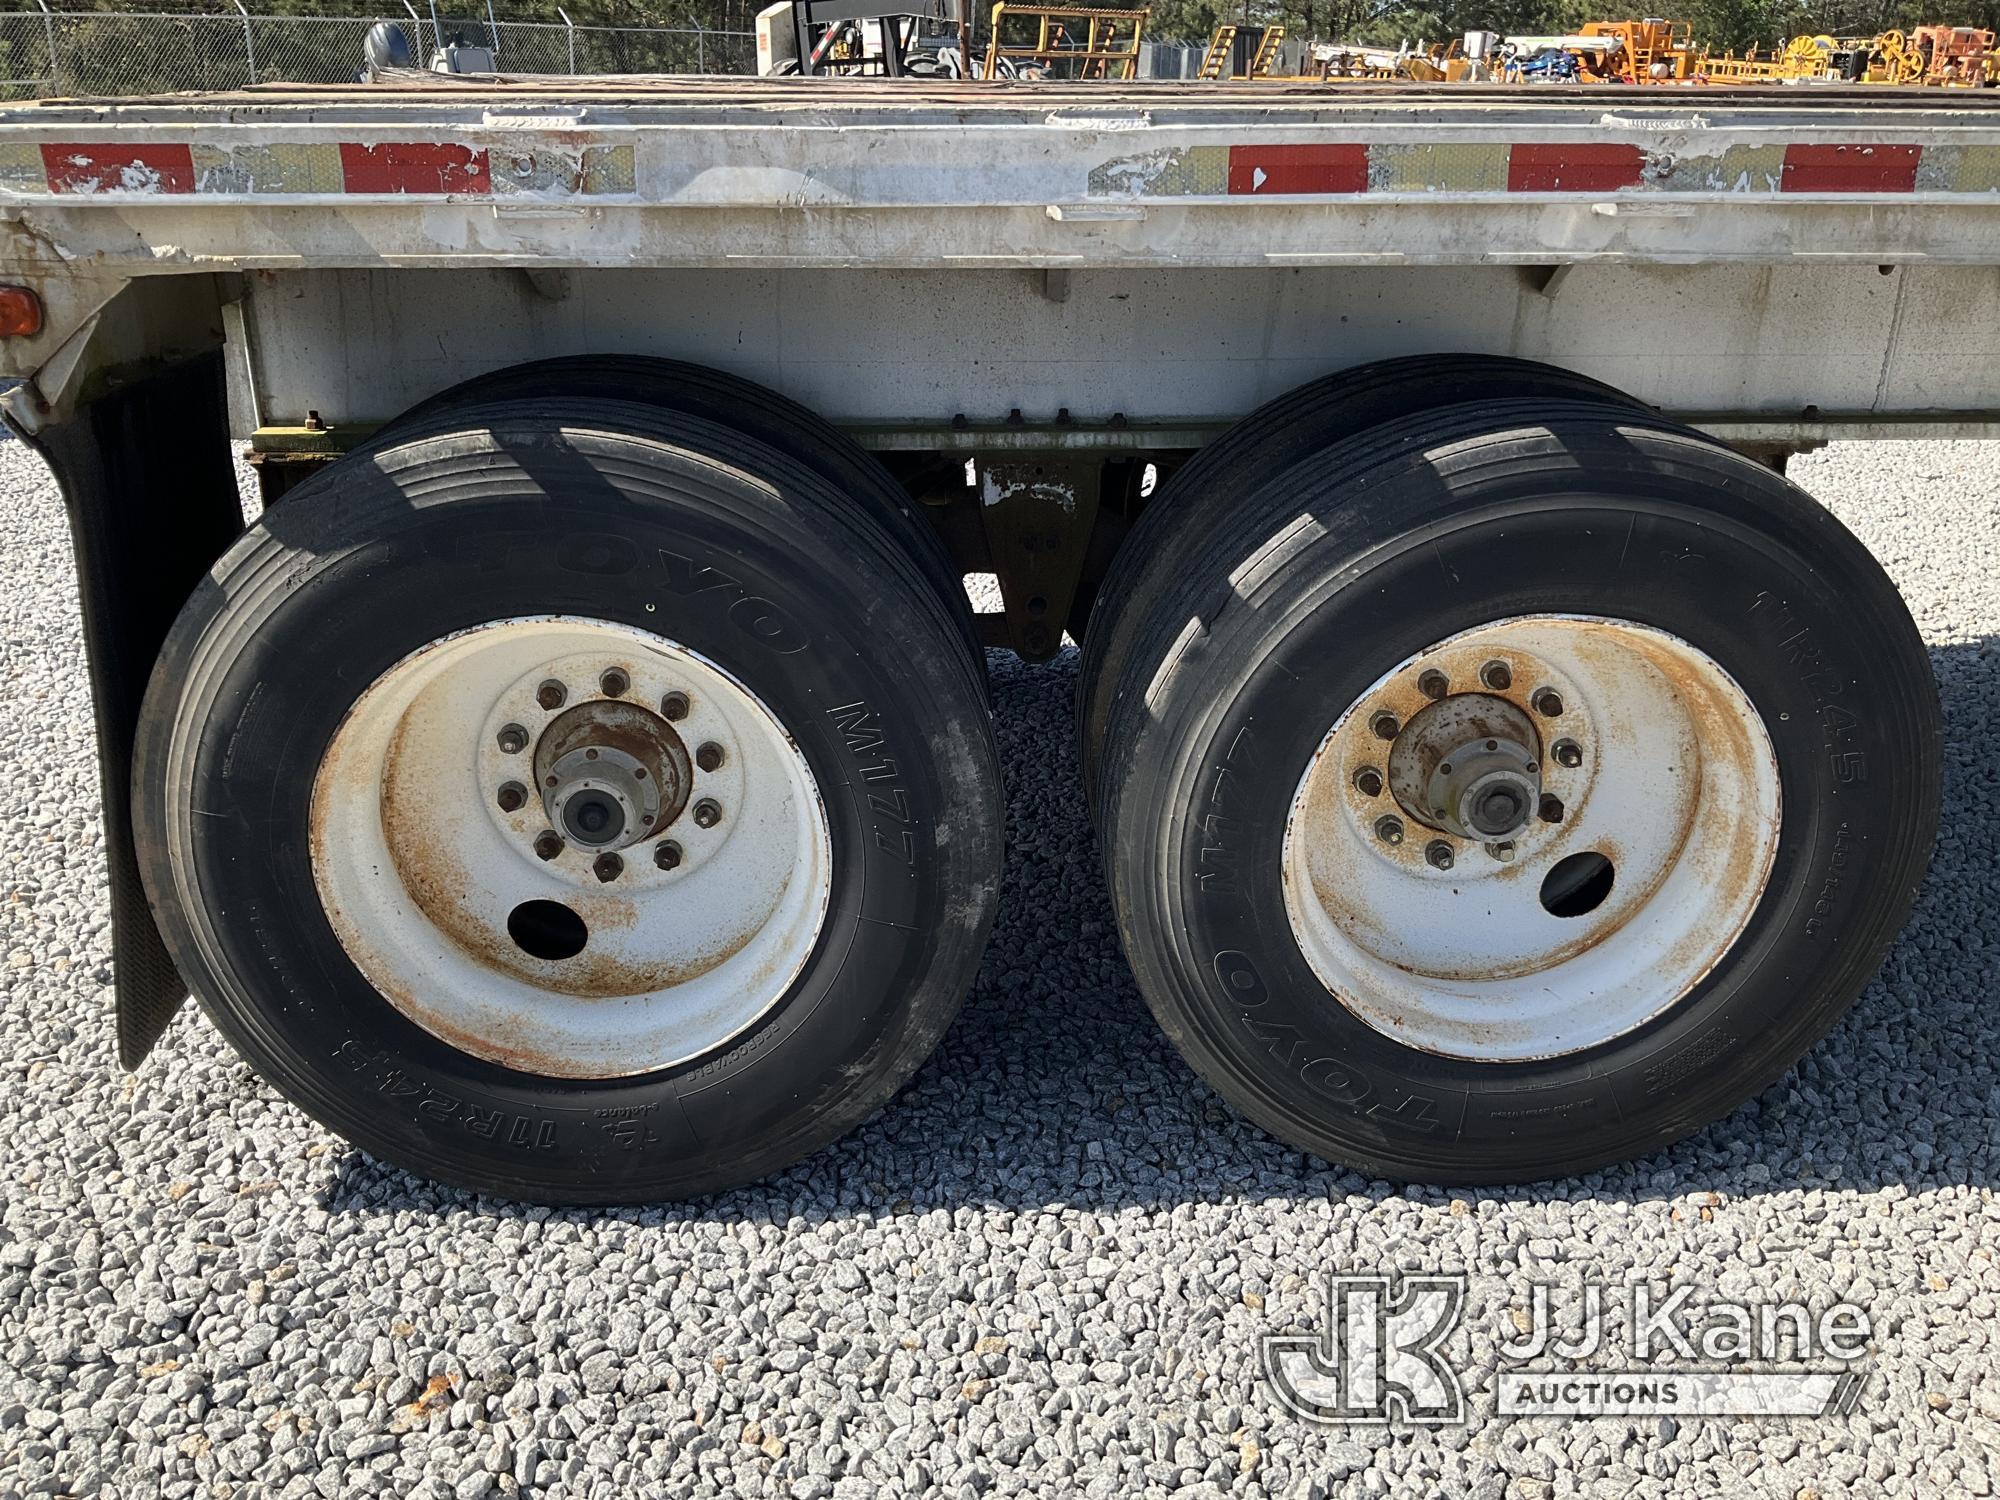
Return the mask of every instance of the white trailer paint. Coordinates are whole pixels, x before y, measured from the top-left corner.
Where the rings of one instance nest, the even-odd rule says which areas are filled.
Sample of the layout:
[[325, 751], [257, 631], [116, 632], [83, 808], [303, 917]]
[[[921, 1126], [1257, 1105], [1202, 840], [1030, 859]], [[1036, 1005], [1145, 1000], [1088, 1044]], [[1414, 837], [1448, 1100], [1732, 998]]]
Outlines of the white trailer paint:
[[[773, 387], [843, 424], [948, 427], [955, 414], [986, 422], [1016, 409], [1043, 423], [1065, 406], [1081, 422], [1220, 423], [1329, 370], [1399, 354], [1455, 350], [1514, 354], [1571, 366], [1676, 412], [1784, 419], [1816, 407], [1822, 421], [2000, 409], [2000, 269], [1909, 266], [1656, 267], [1580, 266], [1544, 292], [1516, 267], [1076, 271], [1052, 290], [1041, 273], [1017, 271], [577, 271], [554, 301], [518, 272], [297, 272], [248, 278], [247, 317], [259, 420], [276, 425], [316, 410], [330, 423], [380, 422], [470, 375], [530, 358], [585, 352], [656, 353], [716, 366]], [[237, 427], [248, 435], [250, 381], [238, 385]]]
[[42, 335], [0, 345], [0, 368], [36, 383], [9, 408], [30, 429], [111, 355], [142, 354], [149, 335], [99, 315], [128, 284], [180, 275], [229, 330], [235, 427], [382, 421], [466, 375], [558, 352], [643, 351], [709, 363], [763, 381], [890, 446], [959, 446], [950, 421], [1046, 423], [1064, 406], [1083, 427], [1125, 417], [1125, 435], [1073, 431], [1064, 442], [1135, 445], [1134, 426], [1211, 429], [1316, 374], [1387, 355], [1439, 349], [1509, 353], [1571, 366], [1735, 434], [1814, 441], [1829, 435], [1979, 429], [2000, 406], [2000, 100], [1939, 90], [1330, 88], [1313, 84], [945, 85], [722, 79], [600, 83], [424, 78], [385, 88], [282, 89], [138, 103], [44, 102], [0, 110], [0, 275], [39, 290], [50, 313]]

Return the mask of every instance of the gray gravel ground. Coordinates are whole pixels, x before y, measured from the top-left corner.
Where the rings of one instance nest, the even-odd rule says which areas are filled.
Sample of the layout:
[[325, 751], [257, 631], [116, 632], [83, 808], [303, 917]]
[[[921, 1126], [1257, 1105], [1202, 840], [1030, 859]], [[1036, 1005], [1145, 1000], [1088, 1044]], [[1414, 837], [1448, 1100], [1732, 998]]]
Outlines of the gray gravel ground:
[[[541, 1495], [989, 1493], [1364, 1495], [1987, 1495], [2000, 1462], [1994, 1006], [2000, 934], [2000, 445], [1844, 446], [1800, 462], [1794, 471], [1884, 557], [1930, 641], [1949, 726], [1947, 813], [1936, 865], [1914, 921], [1852, 1016], [1787, 1080], [1719, 1126], [1632, 1168], [1496, 1195], [1395, 1188], [1300, 1158], [1233, 1116], [1184, 1067], [1151, 1025], [1121, 960], [1074, 783], [1069, 704], [1074, 667], [995, 663], [1013, 848], [1000, 925], [963, 1018], [905, 1096], [852, 1138], [770, 1183], [690, 1206], [608, 1214], [524, 1210], [436, 1189], [350, 1151], [255, 1080], [191, 1006], [138, 1076], [115, 1071], [91, 734], [66, 538], [48, 475], [18, 443], [0, 444], [5, 694], [0, 730], [5, 1005], [0, 1130], [0, 1493]], [[1330, 1268], [1468, 1270], [1474, 1372], [1536, 1279], [1647, 1279], [1721, 1295], [1858, 1299], [1877, 1330], [1868, 1396], [1852, 1418], [1758, 1422], [1498, 1421], [1476, 1372], [1471, 1425], [1437, 1431], [1308, 1428], [1283, 1413], [1255, 1378], [1258, 1333], [1315, 1326], [1314, 1276]]]

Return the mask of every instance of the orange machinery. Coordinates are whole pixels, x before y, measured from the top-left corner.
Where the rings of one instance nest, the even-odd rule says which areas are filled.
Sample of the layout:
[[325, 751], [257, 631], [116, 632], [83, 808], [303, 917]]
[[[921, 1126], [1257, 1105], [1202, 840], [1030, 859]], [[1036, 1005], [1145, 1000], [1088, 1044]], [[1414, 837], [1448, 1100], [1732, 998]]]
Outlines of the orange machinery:
[[1592, 22], [1582, 25], [1576, 34], [1585, 38], [1611, 38], [1616, 45], [1604, 53], [1580, 52], [1578, 57], [1586, 75], [1635, 83], [1692, 80], [1699, 72], [1700, 55], [1692, 44], [1690, 23], [1654, 18]]
[[1902, 44], [1896, 51], [1905, 75], [1890, 81], [1939, 86], [1978, 87], [1995, 81], [1994, 31], [1976, 28], [1933, 25], [1914, 28], [1905, 39], [1902, 33], [1887, 33], [1879, 39], [1886, 54], [1892, 37]]

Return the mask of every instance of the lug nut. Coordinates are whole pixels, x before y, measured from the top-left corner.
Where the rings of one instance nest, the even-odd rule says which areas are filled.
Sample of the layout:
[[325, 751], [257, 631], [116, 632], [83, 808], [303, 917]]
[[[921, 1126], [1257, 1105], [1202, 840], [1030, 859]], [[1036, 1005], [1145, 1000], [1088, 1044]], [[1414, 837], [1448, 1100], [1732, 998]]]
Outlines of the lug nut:
[[1400, 730], [1400, 724], [1395, 714], [1386, 710], [1379, 710], [1370, 719], [1371, 728], [1376, 737], [1385, 741], [1393, 741]]
[[524, 727], [510, 723], [499, 730], [496, 738], [499, 750], [507, 754], [517, 754], [526, 748], [529, 738], [528, 733]]
[[1427, 697], [1433, 700], [1440, 700], [1449, 693], [1449, 680], [1443, 672], [1432, 668], [1421, 674], [1418, 681], [1419, 690]]
[[675, 842], [670, 840], [661, 842], [654, 849], [654, 862], [659, 869], [669, 871], [675, 869], [681, 864], [683, 857], [681, 847]]
[[1490, 842], [1485, 845], [1486, 851], [1495, 859], [1503, 863], [1511, 863], [1516, 857], [1516, 844], [1511, 840]]
[[1554, 760], [1563, 767], [1573, 769], [1581, 765], [1583, 757], [1580, 746], [1572, 740], [1564, 739], [1556, 742], [1551, 751]]
[[678, 721], [684, 719], [689, 711], [689, 698], [685, 693], [677, 691], [668, 693], [662, 700], [661, 709], [663, 717], [670, 721]]
[[1542, 821], [1552, 824], [1560, 823], [1565, 815], [1565, 809], [1559, 797], [1551, 793], [1543, 793], [1539, 800], [1538, 814]]
[[551, 830], [545, 830], [535, 838], [534, 851], [543, 861], [552, 861], [563, 852], [564, 842], [560, 835]]
[[630, 689], [630, 677], [623, 669], [611, 668], [601, 674], [599, 681], [600, 690], [604, 696], [612, 698], [621, 698]]
[[1404, 840], [1404, 827], [1400, 819], [1391, 815], [1386, 815], [1376, 820], [1375, 829], [1377, 837], [1382, 841], [1391, 845], [1398, 845]]
[[623, 860], [618, 854], [608, 851], [599, 855], [593, 863], [593, 871], [600, 882], [608, 883], [617, 879], [623, 873]]
[[696, 753], [696, 763], [703, 772], [714, 772], [722, 766], [726, 757], [723, 747], [713, 742], [708, 742], [701, 745]]
[[502, 811], [512, 813], [521, 809], [527, 801], [527, 790], [520, 782], [510, 781], [499, 787], [497, 798], [498, 804]]
[[1381, 772], [1373, 767], [1364, 767], [1355, 774], [1354, 781], [1355, 788], [1363, 795], [1371, 798], [1381, 795], [1384, 788], [1384, 782]]
[[567, 697], [567, 690], [563, 683], [552, 678], [543, 681], [537, 689], [536, 698], [538, 704], [545, 710], [553, 711], [562, 707]]
[[1426, 847], [1426, 861], [1432, 867], [1441, 871], [1451, 869], [1454, 862], [1454, 853], [1451, 846], [1445, 840], [1432, 840]]
[[1564, 711], [1564, 703], [1560, 694], [1552, 688], [1542, 688], [1535, 693], [1532, 699], [1532, 705], [1537, 712], [1546, 717], [1560, 717]]
[[697, 802], [693, 810], [693, 818], [697, 826], [705, 829], [714, 827], [722, 819], [722, 810], [719, 803], [708, 797]]
[[1498, 660], [1490, 660], [1483, 665], [1480, 672], [1480, 679], [1485, 686], [1494, 691], [1504, 691], [1512, 685], [1511, 669], [1506, 662]]

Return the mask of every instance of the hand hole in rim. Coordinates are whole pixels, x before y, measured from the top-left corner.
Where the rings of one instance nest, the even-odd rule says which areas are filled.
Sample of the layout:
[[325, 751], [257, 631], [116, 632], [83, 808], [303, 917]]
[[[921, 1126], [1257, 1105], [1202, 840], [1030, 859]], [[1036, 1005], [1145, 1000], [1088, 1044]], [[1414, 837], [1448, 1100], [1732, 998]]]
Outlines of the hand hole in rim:
[[1615, 880], [1615, 867], [1610, 859], [1596, 851], [1584, 851], [1562, 858], [1549, 870], [1541, 885], [1539, 902], [1551, 915], [1566, 919], [1584, 916], [1597, 909], [1611, 893]]
[[536, 899], [518, 904], [507, 917], [507, 930], [517, 947], [532, 957], [553, 962], [575, 957], [588, 943], [588, 929], [583, 919], [572, 909], [556, 901]]

